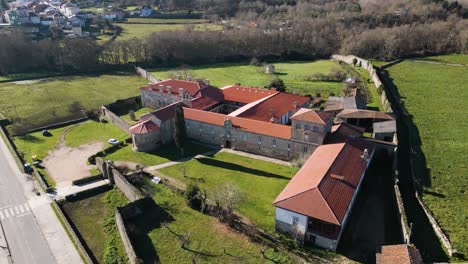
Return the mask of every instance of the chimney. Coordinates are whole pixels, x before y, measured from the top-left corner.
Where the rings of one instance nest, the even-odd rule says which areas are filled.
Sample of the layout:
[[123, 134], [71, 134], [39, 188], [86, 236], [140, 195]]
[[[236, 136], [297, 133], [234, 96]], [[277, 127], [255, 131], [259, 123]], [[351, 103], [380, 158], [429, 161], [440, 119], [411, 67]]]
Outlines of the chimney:
[[295, 102], [294, 100], [294, 108], [296, 108], [296, 109], [299, 107], [297, 99]]
[[159, 85], [159, 90], [162, 94], [163, 90], [163, 85]]
[[363, 154], [361, 157], [363, 159], [367, 162], [368, 162], [369, 158], [369, 156], [368, 149], [364, 149]]
[[209, 79], [205, 79], [205, 85], [210, 85], [210, 80]]
[[192, 77], [189, 75], [187, 75], [186, 80], [188, 81], [192, 81]]
[[184, 88], [179, 88], [179, 96], [182, 97], [184, 96]]
[[172, 90], [171, 86], [167, 86], [166, 89], [167, 89], [167, 93], [171, 93], [171, 88]]

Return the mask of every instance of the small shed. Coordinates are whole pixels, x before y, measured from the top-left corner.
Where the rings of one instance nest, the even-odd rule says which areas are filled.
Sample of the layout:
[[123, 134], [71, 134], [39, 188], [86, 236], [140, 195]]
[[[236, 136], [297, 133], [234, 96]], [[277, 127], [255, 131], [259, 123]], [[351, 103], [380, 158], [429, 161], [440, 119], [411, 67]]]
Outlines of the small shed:
[[266, 66], [266, 73], [269, 74], [274, 74], [275, 72], [275, 66], [271, 64], [270, 64]]
[[394, 120], [389, 120], [391, 121], [378, 122], [374, 123], [373, 126], [373, 138], [378, 139], [376, 140], [381, 140], [389, 142], [393, 142], [395, 137], [397, 128], [396, 127], [396, 121]]

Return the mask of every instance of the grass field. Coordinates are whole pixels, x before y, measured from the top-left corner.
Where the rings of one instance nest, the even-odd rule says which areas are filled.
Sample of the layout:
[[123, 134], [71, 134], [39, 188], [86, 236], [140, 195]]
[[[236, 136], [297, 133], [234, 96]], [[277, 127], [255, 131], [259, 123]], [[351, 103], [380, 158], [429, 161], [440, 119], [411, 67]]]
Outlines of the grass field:
[[130, 136], [115, 125], [111, 123], [100, 123], [94, 120], [90, 120], [83, 123], [73, 128], [66, 136], [66, 144], [71, 147], [78, 147], [81, 145], [96, 142], [101, 142], [108, 146], [108, 139], [112, 138], [116, 139], [122, 142]]
[[[467, 68], [424, 63], [416, 61], [405, 61], [387, 69], [400, 94], [406, 108], [412, 117], [412, 121], [417, 128], [413, 133], [420, 138], [422, 153], [415, 153], [416, 164], [423, 164], [415, 167], [416, 176], [421, 179], [425, 190], [422, 198], [442, 227], [448, 234], [458, 252], [466, 256], [468, 252], [468, 230], [466, 224], [468, 220], [468, 208], [465, 203], [468, 199], [468, 194], [466, 190], [468, 186], [466, 161], [468, 160], [468, 144], [466, 138], [468, 127], [466, 118], [468, 114], [468, 92], [467, 87], [468, 79]], [[466, 60], [465, 56], [458, 58], [452, 54], [451, 60]], [[446, 60], [446, 56], [442, 56], [442, 60]]]
[[452, 54], [448, 55], [435, 56], [420, 58], [420, 60], [431, 61], [443, 63], [459, 64], [468, 65], [468, 54]]
[[[152, 188], [153, 198], [158, 204], [151, 210], [146, 209], [144, 215], [137, 220], [132, 221], [130, 225], [146, 232], [141, 239], [136, 239], [136, 249], [144, 260], [151, 259], [154, 254], [158, 256], [161, 263], [192, 263], [194, 260], [199, 263], [294, 263], [283, 251], [276, 252], [270, 248], [252, 242], [247, 238], [231, 230], [214, 218], [203, 214], [188, 207], [182, 197], [170, 191], [165, 186], [146, 183]], [[185, 249], [181, 247], [178, 235], [188, 235], [190, 242]], [[262, 248], [266, 249], [265, 258], [259, 253]], [[160, 224], [167, 223], [165, 226]]]
[[[259, 67], [247, 64], [214, 64], [216, 65], [194, 67], [187, 69], [154, 69], [152, 72], [157, 78], [164, 79], [168, 78], [169, 74], [173, 72], [186, 72], [194, 78], [205, 79], [209, 79], [213, 85], [220, 87], [237, 83], [241, 83], [241, 85], [263, 87], [268, 85], [275, 76], [271, 76], [265, 73], [265, 67]], [[274, 63], [276, 68], [277, 76], [283, 80], [287, 86], [289, 92], [297, 91], [303, 94], [310, 94], [315, 95], [316, 91], [322, 93], [322, 96], [328, 97], [329, 93], [342, 94], [342, 83], [338, 82], [306, 81], [303, 79], [315, 73], [321, 73], [328, 74], [334, 68], [340, 69], [342, 67], [334, 62], [327, 60], [320, 60], [312, 62], [300, 62]]]
[[80, 234], [83, 238], [87, 246], [91, 251], [98, 263], [128, 263], [126, 253], [115, 223], [115, 207], [127, 204], [128, 202], [124, 195], [116, 189], [87, 198], [80, 200], [63, 202], [62, 208], [70, 218], [73, 224], [78, 230]]
[[169, 24], [155, 23], [141, 24], [119, 23], [115, 24], [123, 28], [123, 32], [116, 38], [120, 40], [125, 40], [135, 38], [143, 38], [147, 37], [151, 34], [156, 32], [165, 31], [175, 31], [187, 29], [192, 29], [197, 31], [214, 30], [221, 30], [223, 26], [212, 24], [206, 24], [202, 23], [198, 24], [189, 24], [182, 22], [179, 24]]
[[[157, 165], [163, 163], [180, 159], [181, 157], [180, 151], [177, 148], [174, 143], [165, 145], [157, 150], [150, 153], [140, 152], [134, 152], [131, 145], [126, 146], [111, 154], [105, 157], [107, 159], [117, 161], [128, 161], [133, 162], [147, 166]], [[204, 147], [200, 145], [188, 142], [185, 147], [185, 156], [188, 157], [193, 156], [199, 154], [205, 153], [212, 150], [212, 149]]]
[[141, 115], [143, 115], [154, 111], [155, 110], [148, 108], [144, 107], [134, 112], [136, 120], [132, 120], [129, 115], [128, 113], [123, 115], [119, 116], [121, 118], [129, 124], [131, 124], [132, 125], [137, 123]]
[[144, 79], [129, 73], [116, 73], [96, 76], [76, 76], [62, 77], [42, 80], [0, 84], [0, 112], [13, 122], [20, 123], [30, 128], [39, 126], [65, 119], [70, 116], [79, 117], [81, 109], [97, 109], [102, 105], [116, 100], [133, 96], [140, 94], [138, 88], [147, 83]]
[[[202, 158], [192, 160], [184, 163], [161, 169], [161, 172], [183, 182], [195, 182], [202, 188], [207, 190], [210, 196], [222, 183], [231, 183], [237, 186], [245, 195], [245, 199], [239, 208], [240, 213], [244, 215], [261, 228], [270, 232], [274, 232], [274, 208], [272, 203], [276, 197], [287, 184], [292, 177], [297, 172], [296, 168], [281, 165], [227, 153], [217, 153], [214, 157]], [[187, 177], [184, 177], [179, 170], [181, 166], [185, 166]]]

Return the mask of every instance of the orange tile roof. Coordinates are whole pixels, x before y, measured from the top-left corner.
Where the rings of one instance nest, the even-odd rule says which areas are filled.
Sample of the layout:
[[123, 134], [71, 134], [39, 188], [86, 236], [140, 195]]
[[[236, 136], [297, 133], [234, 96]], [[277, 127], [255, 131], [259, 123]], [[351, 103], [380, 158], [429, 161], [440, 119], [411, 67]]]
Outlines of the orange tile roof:
[[419, 251], [415, 248], [411, 246], [404, 244], [398, 245], [390, 245], [382, 246], [380, 250], [376, 255], [376, 264], [418, 264], [423, 263]]
[[290, 126], [282, 125], [248, 119], [244, 118], [234, 117], [229, 117], [222, 114], [204, 111], [188, 108], [184, 108], [184, 114], [186, 119], [207, 123], [220, 126], [224, 126], [224, 122], [226, 119], [230, 119], [234, 128], [235, 128], [253, 133], [286, 139], [290, 139], [292, 131]]
[[315, 110], [304, 108], [300, 108], [291, 118], [291, 119], [304, 121], [322, 124], [326, 124], [329, 120], [329, 119], [333, 117], [333, 114], [327, 113], [325, 116], [325, 112], [316, 112]]
[[279, 92], [271, 90], [256, 88], [240, 86], [234, 85], [230, 85], [232, 86], [227, 86], [222, 88], [224, 95], [225, 100], [228, 101], [244, 103], [245, 104], [250, 103]]
[[160, 127], [150, 120], [148, 120], [138, 123], [130, 128], [130, 132], [133, 134], [144, 134], [149, 133], [156, 130], [160, 129]]
[[223, 101], [224, 100], [224, 96], [221, 90], [215, 87], [209, 86], [206, 87], [201, 89], [200, 92], [200, 97], [199, 97], [192, 99], [192, 108], [203, 110], [215, 105]]
[[277, 93], [263, 101], [253, 106], [248, 109], [237, 115], [237, 117], [241, 117], [246, 118], [267, 122], [271, 122], [273, 120], [276, 122], [284, 115], [290, 111], [296, 111], [295, 102], [300, 107], [310, 101], [309, 97], [302, 96], [286, 93], [282, 93]]
[[278, 196], [273, 203], [277, 207], [283, 208], [292, 211], [334, 224], [341, 225], [367, 164], [361, 157], [365, 148], [369, 149], [369, 156], [372, 152], [371, 145], [358, 139], [350, 139], [345, 143], [332, 144], [319, 146], [313, 153], [298, 172]]
[[195, 81], [189, 81], [172, 79], [168, 79], [163, 81], [157, 82], [141, 88], [150, 91], [159, 92], [159, 85], [163, 85], [163, 93], [167, 93], [167, 86], [171, 86], [171, 94], [179, 94], [179, 88], [183, 88], [186, 91], [193, 97], [197, 94], [200, 89], [202, 88], [199, 82]]

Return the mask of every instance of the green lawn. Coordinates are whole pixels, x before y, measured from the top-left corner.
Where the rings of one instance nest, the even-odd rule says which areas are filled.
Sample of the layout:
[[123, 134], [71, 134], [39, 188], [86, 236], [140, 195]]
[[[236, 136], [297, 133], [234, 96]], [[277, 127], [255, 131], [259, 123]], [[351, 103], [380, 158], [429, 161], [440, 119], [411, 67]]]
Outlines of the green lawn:
[[139, 94], [138, 88], [148, 83], [147, 81], [133, 74], [127, 73], [117, 73], [95, 76], [73, 76], [34, 81], [30, 83], [14, 84], [16, 83], [6, 83], [0, 84], [0, 112], [16, 124], [30, 128], [35, 127], [65, 119], [72, 116], [76, 118], [80, 116], [80, 109], [98, 109], [101, 105], [109, 103], [119, 99], [135, 96]]
[[[462, 254], [468, 255], [468, 230], [466, 224], [468, 220], [468, 208], [465, 204], [468, 200], [468, 182], [467, 178], [468, 142], [466, 138], [468, 127], [467, 119], [468, 113], [468, 92], [467, 88], [468, 76], [466, 67], [460, 67], [431, 64], [414, 61], [406, 61], [388, 68], [391, 77], [396, 85], [406, 108], [412, 116], [412, 120], [417, 127], [421, 143], [422, 153], [415, 153], [416, 164], [421, 164], [421, 167], [416, 166], [416, 176], [421, 179], [425, 189], [423, 197], [424, 203], [428, 206], [439, 223], [448, 234], [455, 248]], [[425, 165], [428, 169], [421, 168]]]
[[370, 98], [367, 104], [367, 108], [374, 110], [383, 111], [383, 109], [380, 102], [380, 96], [377, 91], [377, 88], [376, 88], [368, 71], [365, 69], [361, 67], [356, 67], [348, 66], [355, 72], [360, 75], [361, 79], [361, 80], [367, 89], [369, 93]]
[[129, 124], [134, 125], [132, 124], [136, 124], [142, 115], [149, 113], [154, 111], [155, 110], [148, 108], [144, 107], [134, 112], [136, 120], [133, 120], [131, 119], [129, 114], [128, 113], [120, 116], [120, 118], [121, 118]]
[[438, 62], [445, 63], [459, 64], [468, 65], [468, 54], [452, 54], [448, 55], [434, 56], [421, 58], [421, 60], [432, 61]]
[[[247, 86], [254, 86], [263, 87], [268, 85], [271, 79], [275, 78], [275, 76], [271, 76], [265, 73], [265, 67], [259, 67], [247, 64], [216, 64], [208, 66], [199, 66], [186, 69], [171, 69], [169, 68], [155, 69], [152, 72], [157, 78], [164, 79], [168, 78], [170, 73], [186, 71], [194, 78], [205, 79], [209, 79], [213, 85], [220, 87], [237, 83]], [[316, 73], [321, 73], [328, 74], [334, 68], [341, 69], [340, 65], [332, 61], [326, 60], [320, 60], [312, 62], [300, 62], [274, 63], [276, 68], [277, 76], [283, 80], [287, 86], [289, 92], [297, 91], [303, 94], [310, 94], [315, 95], [316, 91], [322, 93], [322, 96], [328, 97], [329, 93], [342, 94], [342, 83], [338, 82], [306, 81], [303, 79]]]
[[[292, 177], [297, 172], [296, 168], [281, 165], [227, 153], [218, 153], [213, 157], [195, 159], [184, 163], [161, 169], [161, 172], [183, 182], [188, 183], [192, 181], [196, 183], [202, 188], [207, 190], [209, 197], [222, 183], [231, 183], [237, 186], [245, 195], [245, 200], [240, 206], [238, 210], [262, 229], [270, 232], [274, 232], [274, 221], [275, 215], [272, 203], [276, 197], [287, 184]], [[182, 166], [186, 166], [187, 177], [184, 177], [178, 169]]]
[[96, 259], [100, 263], [128, 263], [124, 247], [119, 234], [115, 221], [115, 207], [122, 206], [128, 203], [126, 197], [116, 189], [100, 194], [84, 199], [71, 202], [71, 201], [63, 202], [62, 207], [73, 223]]
[[111, 123], [100, 123], [93, 120], [89, 120], [73, 128], [66, 136], [66, 144], [71, 147], [77, 147], [81, 145], [96, 142], [101, 142], [107, 145], [110, 138], [114, 138], [120, 141], [123, 141], [130, 136], [115, 125]]
[[[146, 260], [157, 254], [161, 263], [191, 263], [195, 259], [197, 263], [273, 263], [294, 263], [283, 251], [276, 252], [272, 249], [252, 242], [247, 238], [229, 229], [215, 218], [203, 214], [188, 207], [182, 197], [170, 191], [162, 185], [155, 185], [148, 181], [148, 187], [152, 188], [153, 198], [157, 203], [152, 210], [146, 209], [145, 214], [132, 222], [130, 226], [144, 231], [146, 233], [136, 240], [137, 253]], [[183, 249], [177, 235], [189, 234], [190, 243]], [[263, 257], [260, 253], [261, 248], [267, 249], [265, 255], [269, 260]], [[168, 224], [162, 227], [163, 222]]]
[[[128, 161], [133, 162], [147, 166], [158, 165], [170, 161], [181, 159], [180, 152], [177, 148], [174, 143], [163, 146], [157, 150], [150, 153], [141, 152], [137, 152], [133, 151], [132, 146], [128, 145], [105, 157], [107, 159], [117, 161]], [[196, 144], [188, 142], [185, 148], [185, 156], [188, 157], [208, 152], [212, 150], [212, 149]]]

